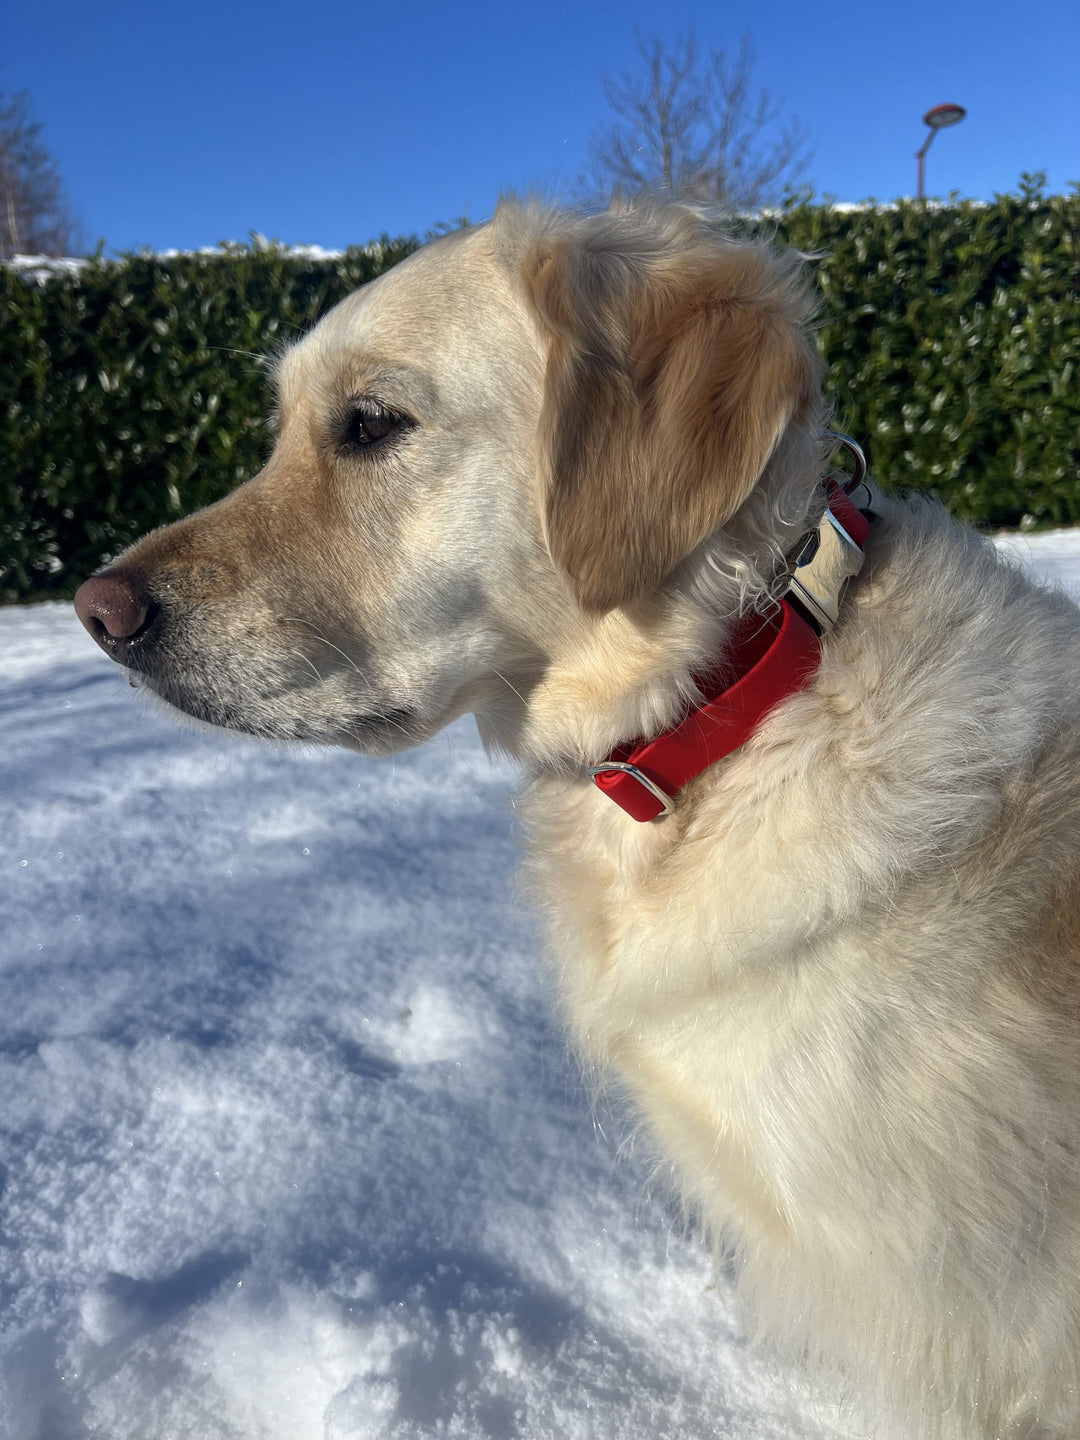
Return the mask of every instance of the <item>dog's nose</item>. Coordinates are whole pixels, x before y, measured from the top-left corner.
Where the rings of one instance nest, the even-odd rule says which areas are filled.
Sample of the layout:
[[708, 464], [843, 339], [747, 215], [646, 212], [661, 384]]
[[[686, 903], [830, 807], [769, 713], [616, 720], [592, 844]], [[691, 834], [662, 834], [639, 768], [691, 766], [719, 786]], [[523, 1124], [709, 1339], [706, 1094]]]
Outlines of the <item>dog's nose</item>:
[[91, 635], [106, 652], [120, 663], [125, 663], [131, 641], [145, 627], [152, 602], [138, 576], [129, 571], [115, 570], [89, 579], [80, 586], [73, 599], [77, 615]]

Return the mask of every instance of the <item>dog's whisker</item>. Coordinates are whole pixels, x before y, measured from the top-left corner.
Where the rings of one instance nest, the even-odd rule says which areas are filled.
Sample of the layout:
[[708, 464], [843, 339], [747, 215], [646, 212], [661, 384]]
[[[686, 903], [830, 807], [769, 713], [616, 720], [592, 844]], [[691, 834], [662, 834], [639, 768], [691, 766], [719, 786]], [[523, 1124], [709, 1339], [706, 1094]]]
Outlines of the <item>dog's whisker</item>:
[[262, 370], [268, 369], [272, 362], [270, 358], [266, 355], [225, 346], [208, 346], [207, 349], [212, 352], [230, 354], [238, 357], [252, 360]]
[[323, 684], [324, 678], [310, 657], [304, 652], [295, 647], [288, 650], [286, 653], [295, 656], [309, 667], [315, 676], [316, 680]]
[[317, 641], [341, 656], [366, 684], [367, 678], [362, 669], [353, 657], [333, 642], [311, 621], [302, 617], [282, 617], [283, 622], [300, 624], [308, 626], [313, 632]]
[[492, 671], [493, 675], [508, 687], [517, 698], [521, 702], [523, 706], [527, 705], [526, 699], [512, 682], [503, 674], [493, 666]]

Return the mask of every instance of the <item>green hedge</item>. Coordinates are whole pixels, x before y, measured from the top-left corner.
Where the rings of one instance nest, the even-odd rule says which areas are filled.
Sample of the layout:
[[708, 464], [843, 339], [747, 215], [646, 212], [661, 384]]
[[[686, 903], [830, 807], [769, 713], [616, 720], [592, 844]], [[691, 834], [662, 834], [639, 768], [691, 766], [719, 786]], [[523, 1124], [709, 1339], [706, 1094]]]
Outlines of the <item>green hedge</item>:
[[900, 202], [897, 206], [843, 210], [805, 203], [787, 210], [779, 228], [788, 242], [823, 256], [817, 267], [825, 300], [821, 341], [829, 366], [828, 387], [839, 425], [864, 443], [873, 470], [888, 487], [934, 490], [961, 518], [988, 526], [1048, 526], [1080, 523], [1080, 189], [1067, 196], [1043, 196], [1036, 177], [1019, 196], [998, 197], [992, 204]]
[[[407, 254], [416, 242], [401, 239], [319, 260], [260, 245], [165, 259], [142, 254], [36, 284], [14, 270], [0, 268], [0, 601], [70, 593], [78, 581], [144, 531], [212, 500], [258, 469], [270, 446], [264, 420], [269, 398], [260, 359], [306, 328], [333, 303]], [[1020, 196], [1001, 197], [991, 204], [913, 202], [845, 209], [809, 202], [792, 203], [775, 222], [781, 238], [814, 255], [824, 299], [820, 333], [838, 425], [864, 442], [877, 476], [888, 486], [934, 489], [962, 517], [991, 526], [1080, 523], [1080, 194], [1046, 197], [1030, 183]]]

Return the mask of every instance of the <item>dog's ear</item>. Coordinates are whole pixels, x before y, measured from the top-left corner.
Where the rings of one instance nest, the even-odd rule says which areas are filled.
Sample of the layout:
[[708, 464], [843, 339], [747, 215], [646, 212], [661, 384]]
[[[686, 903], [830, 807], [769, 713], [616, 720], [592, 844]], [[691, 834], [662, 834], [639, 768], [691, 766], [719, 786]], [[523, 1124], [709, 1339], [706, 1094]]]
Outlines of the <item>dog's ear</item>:
[[555, 240], [538, 259], [530, 279], [533, 301], [550, 338], [540, 440], [546, 487], [545, 518], [551, 556], [569, 576], [581, 607], [599, 613], [656, 591], [670, 571], [740, 507], [758, 480], [788, 423], [811, 413], [818, 383], [818, 364], [799, 327], [808, 306], [791, 266], [763, 246], [701, 240], [620, 250], [619, 227], [608, 224], [601, 233], [610, 244], [587, 243], [577, 236]]

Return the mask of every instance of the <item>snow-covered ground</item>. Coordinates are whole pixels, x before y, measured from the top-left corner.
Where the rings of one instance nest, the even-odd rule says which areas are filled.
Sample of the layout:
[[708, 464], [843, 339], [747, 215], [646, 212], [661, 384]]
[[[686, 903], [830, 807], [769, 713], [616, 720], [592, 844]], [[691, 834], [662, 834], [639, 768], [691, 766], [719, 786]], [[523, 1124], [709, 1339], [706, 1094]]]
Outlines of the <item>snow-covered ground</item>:
[[[649, 1182], [644, 1164], [603, 1109], [594, 1114], [552, 1021], [535, 929], [514, 888], [513, 774], [492, 769], [467, 721], [427, 748], [387, 761], [273, 749], [193, 730], [139, 701], [64, 606], [0, 609], [0, 1436], [5, 1440], [656, 1440], [832, 1440], [849, 1432], [744, 1343], [727, 1284]], [[1080, 591], [1080, 531], [1006, 542], [1042, 572]]]

